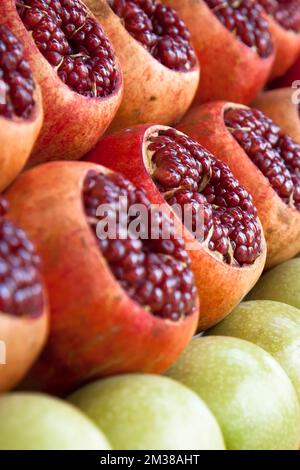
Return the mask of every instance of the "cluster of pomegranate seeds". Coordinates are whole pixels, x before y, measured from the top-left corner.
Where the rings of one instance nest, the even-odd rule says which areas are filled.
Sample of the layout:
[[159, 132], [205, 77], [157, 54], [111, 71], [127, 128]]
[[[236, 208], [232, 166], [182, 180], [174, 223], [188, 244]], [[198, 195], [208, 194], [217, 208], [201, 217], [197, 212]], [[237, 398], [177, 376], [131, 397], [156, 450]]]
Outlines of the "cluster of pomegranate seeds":
[[[258, 222], [256, 209], [249, 194], [239, 183], [225, 164], [215, 159], [209, 152], [196, 142], [173, 129], [161, 130], [149, 138], [147, 150], [151, 163], [153, 179], [169, 204], [174, 207], [177, 203], [182, 209], [181, 213], [183, 224], [189, 210], [194, 218], [192, 229], [197, 239], [204, 240], [208, 247], [226, 263], [240, 266], [252, 264], [258, 257], [261, 251], [261, 230]], [[199, 227], [199, 215], [204, 226]], [[198, 227], [199, 232], [194, 230]]]
[[190, 43], [190, 34], [185, 24], [179, 17], [175, 10], [154, 0], [109, 0], [109, 3], [116, 14], [123, 20], [126, 30], [150, 52], [153, 57], [169, 68], [179, 71], [190, 71], [196, 64], [196, 55]]
[[0, 201], [0, 312], [18, 316], [37, 316], [41, 314], [43, 310], [43, 288], [40, 273], [40, 259], [36, 253], [34, 247], [27, 237], [26, 233], [4, 217], [7, 209], [7, 203], [1, 196]]
[[234, 34], [245, 44], [249, 47], [255, 49], [260, 57], [265, 58], [270, 56], [273, 50], [273, 46], [270, 32], [267, 21], [263, 15], [263, 9], [259, 3], [253, 0], [230, 0], [226, 1], [222, 0], [205, 0], [206, 3], [220, 21], [228, 30]]
[[285, 203], [300, 210], [300, 146], [290, 137], [282, 133], [279, 127], [268, 117], [261, 111], [254, 109], [248, 109], [238, 108], [225, 111], [225, 122], [227, 126], [232, 134], [254, 163], [269, 181], [272, 187]]
[[258, 2], [265, 10], [269, 14], [285, 29], [297, 32], [300, 32], [300, 5], [299, 0], [258, 0]]
[[40, 51], [52, 66], [56, 69], [60, 79], [74, 91], [82, 95], [92, 97], [105, 97], [114, 92], [118, 78], [118, 73], [111, 46], [100, 25], [92, 18], [84, 5], [78, 0], [16, 0], [18, 12], [27, 30], [31, 32], [34, 40]]
[[16, 116], [27, 119], [29, 117], [34, 106], [34, 83], [29, 64], [24, 57], [23, 47], [14, 35], [4, 26], [0, 24], [0, 115], [9, 118]]
[[[93, 232], [96, 233], [97, 223], [101, 221], [101, 217], [96, 217], [97, 208], [102, 204], [109, 204], [110, 208], [117, 216], [116, 237], [102, 239], [98, 237], [99, 248], [107, 261], [113, 274], [130, 297], [154, 315], [166, 319], [176, 321], [194, 313], [197, 295], [193, 274], [190, 268], [190, 260], [187, 254], [183, 240], [175, 236], [170, 220], [160, 213], [156, 214], [157, 218], [153, 226], [150, 212], [151, 206], [144, 192], [134, 186], [130, 182], [120, 175], [116, 174], [105, 175], [91, 171], [87, 176], [84, 184], [83, 197], [85, 211]], [[124, 226], [121, 221], [122, 213], [118, 213], [118, 205], [121, 197], [126, 198], [127, 206], [123, 215], [135, 204], [140, 204], [145, 208], [148, 220], [142, 221], [139, 229], [140, 237], [135, 236], [130, 229], [130, 225], [137, 217], [128, 217], [125, 228], [127, 234], [124, 238]], [[162, 228], [164, 223], [168, 224], [171, 229], [171, 236], [166, 240], [162, 235]]]

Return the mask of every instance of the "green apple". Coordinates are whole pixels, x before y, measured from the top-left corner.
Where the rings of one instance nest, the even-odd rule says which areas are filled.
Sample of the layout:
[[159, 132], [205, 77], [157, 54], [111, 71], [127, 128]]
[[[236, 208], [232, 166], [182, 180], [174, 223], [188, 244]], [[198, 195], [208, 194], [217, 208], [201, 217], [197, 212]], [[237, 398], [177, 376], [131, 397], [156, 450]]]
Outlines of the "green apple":
[[224, 441], [218, 424], [207, 407], [197, 395], [184, 386], [166, 377], [147, 374], [127, 374], [104, 379], [88, 385], [71, 395], [70, 401], [81, 409], [100, 426], [108, 437], [114, 448], [120, 450], [185, 450], [200, 449], [220, 450], [224, 449]]
[[272, 300], [282, 302], [293, 306], [300, 309], [300, 258], [296, 258], [279, 265], [266, 273], [262, 276], [254, 288], [247, 297], [248, 300]]
[[167, 371], [168, 375], [189, 387], [205, 401], [217, 419], [222, 429], [227, 449], [234, 450], [285, 450], [298, 449], [300, 440], [300, 410], [296, 393], [288, 377], [277, 361], [269, 354], [261, 348], [245, 340], [220, 336], [208, 336], [193, 339], [174, 365]]
[[106, 438], [95, 424], [79, 410], [70, 404], [59, 399], [37, 393], [15, 392], [6, 394], [0, 396], [0, 450], [109, 450], [110, 447]]
[[241, 303], [228, 317], [209, 331], [208, 335], [219, 335], [236, 337], [253, 342], [267, 351], [280, 363], [290, 378], [296, 390], [299, 399], [300, 401], [300, 310], [289, 305], [277, 302], [265, 300], [258, 300], [256, 301], [249, 301]]

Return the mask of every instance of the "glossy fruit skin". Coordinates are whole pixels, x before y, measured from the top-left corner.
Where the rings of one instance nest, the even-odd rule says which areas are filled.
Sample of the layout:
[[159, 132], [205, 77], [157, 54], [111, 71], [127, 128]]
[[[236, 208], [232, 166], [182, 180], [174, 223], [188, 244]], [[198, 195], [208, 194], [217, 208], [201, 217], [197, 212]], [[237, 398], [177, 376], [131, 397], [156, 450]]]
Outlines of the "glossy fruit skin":
[[281, 365], [289, 377], [294, 386], [299, 399], [300, 397], [300, 356], [299, 352], [300, 338], [300, 310], [284, 303], [265, 300], [250, 301], [243, 302], [224, 320], [208, 332], [209, 335], [229, 336], [243, 339], [251, 342], [261, 347], [271, 354]]
[[267, 352], [255, 345], [240, 339], [221, 336], [210, 336], [202, 338], [195, 338], [188, 346], [177, 362], [166, 374], [171, 377], [189, 387], [199, 395], [207, 404], [217, 418], [224, 436], [226, 448], [230, 450], [255, 450], [298, 449], [300, 438], [300, 410], [296, 393], [289, 379], [283, 369]]
[[228, 165], [236, 177], [252, 196], [262, 224], [267, 244], [267, 258], [265, 267], [270, 268], [295, 256], [300, 250], [300, 213], [295, 209], [286, 205], [272, 188], [269, 182], [250, 159], [226, 127], [224, 120], [224, 111], [230, 108], [242, 107], [234, 103], [218, 101], [201, 105], [191, 109], [177, 127], [181, 131], [186, 133], [199, 142]]
[[200, 73], [198, 63], [195, 69], [188, 72], [180, 72], [172, 70], [163, 65], [157, 60], [140, 44], [129, 34], [122, 24], [120, 19], [113, 11], [106, 0], [86, 0], [86, 4], [99, 20], [114, 47], [122, 68], [124, 79], [124, 96], [120, 107], [109, 129], [109, 133], [130, 126], [147, 122], [158, 122], [162, 124], [171, 124], [178, 121], [188, 109], [195, 95], [198, 86]]
[[70, 401], [90, 417], [99, 427], [103, 429], [115, 449], [120, 450], [177, 450], [189, 449], [224, 450], [224, 442], [220, 429], [214, 417], [202, 400], [186, 387], [168, 378], [145, 374], [131, 374], [109, 378], [95, 382], [79, 390], [69, 397]]
[[271, 300], [285, 303], [300, 309], [300, 258], [296, 258], [288, 261], [274, 268], [263, 275], [248, 296], [248, 300]]
[[[186, 242], [189, 247], [189, 252], [200, 298], [200, 316], [198, 330], [204, 330], [215, 324], [223, 318], [238, 304], [259, 278], [264, 266], [266, 253], [264, 242], [261, 255], [253, 265], [240, 269], [224, 263], [212, 255], [210, 251], [197, 242], [189, 232], [183, 228], [181, 222], [178, 222]], [[165, 201], [151, 178], [146, 162], [144, 149], [146, 140], [150, 134], [163, 127], [155, 125], [145, 125], [135, 127], [115, 134], [102, 139], [92, 151], [86, 156], [87, 160], [104, 165], [127, 176], [131, 181], [145, 190], [150, 201], [154, 204], [165, 204]]]
[[24, 45], [24, 49], [32, 70], [35, 79], [41, 87], [44, 111], [44, 121], [42, 129], [31, 156], [28, 167], [45, 161], [62, 159], [67, 160], [80, 159], [97, 141], [105, 131], [112, 120], [122, 99], [123, 87], [122, 75], [119, 67], [119, 80], [114, 94], [102, 99], [88, 98], [74, 92], [60, 80], [55, 70], [39, 51], [32, 37], [23, 24], [17, 12], [14, 0], [4, 0], [2, 7], [2, 20], [13, 32]]
[[295, 103], [299, 100], [299, 91], [294, 88], [282, 88], [263, 92], [253, 101], [252, 106], [264, 112], [267, 116], [271, 117], [276, 124], [280, 126], [284, 133], [289, 134], [296, 142], [300, 144], [300, 127], [299, 104]]
[[43, 394], [35, 393], [14, 392], [9, 394], [3, 394], [0, 398], [0, 450], [110, 450], [110, 446], [106, 438], [98, 428], [82, 413], [77, 409], [69, 404], [58, 399]]
[[106, 174], [108, 170], [95, 164], [83, 162], [52, 162], [37, 167], [21, 175], [7, 193], [7, 197], [10, 203], [10, 217], [25, 229], [35, 243], [43, 262], [43, 273], [49, 294], [51, 314], [51, 326], [49, 340], [43, 353], [26, 382], [26, 387], [62, 394], [72, 392], [75, 387], [97, 378], [113, 374], [138, 371], [160, 373], [167, 369], [176, 359], [188, 342], [196, 329], [198, 318], [198, 309], [191, 315], [177, 322], [165, 321], [147, 312], [139, 305], [129, 298], [109, 269], [87, 220], [82, 201], [82, 190], [85, 177], [89, 170], [95, 169]]
[[165, 3], [175, 8], [187, 25], [191, 33], [193, 44], [201, 65], [201, 78], [195, 101], [203, 102], [226, 99], [247, 104], [256, 96], [267, 80], [275, 57], [274, 53], [265, 59], [260, 58], [256, 52], [235, 38], [233, 34], [223, 26], [203, 0], [164, 0]]

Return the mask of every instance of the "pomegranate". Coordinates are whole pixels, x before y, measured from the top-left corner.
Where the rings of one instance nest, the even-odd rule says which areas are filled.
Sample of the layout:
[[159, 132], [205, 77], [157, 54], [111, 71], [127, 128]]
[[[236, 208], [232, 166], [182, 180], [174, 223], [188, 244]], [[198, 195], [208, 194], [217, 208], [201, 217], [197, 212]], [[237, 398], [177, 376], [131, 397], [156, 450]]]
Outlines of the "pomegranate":
[[0, 180], [0, 192], [11, 183], [11, 182], [21, 170], [29, 156], [41, 128], [43, 115], [40, 91], [34, 80], [22, 45], [8, 28], [0, 24], [0, 136], [1, 150], [0, 163], [1, 167]]
[[29, 59], [34, 76], [40, 85], [42, 90], [45, 118], [41, 133], [32, 153], [29, 166], [48, 160], [57, 159], [78, 159], [93, 146], [104, 132], [114, 116], [120, 103], [122, 94], [122, 79], [119, 66], [110, 43], [97, 20], [80, 0], [2, 0], [1, 12], [3, 20], [24, 44], [25, 52]]
[[1, 196], [0, 203], [0, 393], [8, 390], [16, 385], [24, 376], [40, 352], [45, 342], [48, 329], [48, 308], [46, 294], [40, 272], [40, 260], [33, 246], [26, 233], [9, 220], [4, 217], [7, 210], [7, 202]]
[[220, 99], [227, 99], [242, 103], [249, 103], [257, 94], [266, 82], [270, 73], [275, 56], [270, 32], [264, 11], [258, 2], [250, 0], [163, 0], [166, 4], [175, 8], [186, 23], [191, 33], [193, 43], [202, 68], [200, 84], [195, 100], [202, 102]]
[[199, 144], [187, 136], [171, 128], [155, 125], [143, 125], [103, 138], [88, 155], [87, 159], [105, 165], [130, 177], [135, 184], [143, 188], [153, 204], [168, 204], [186, 241], [192, 261], [192, 265], [201, 302], [199, 329], [205, 329], [219, 321], [234, 308], [255, 283], [263, 269], [265, 258], [265, 250], [264, 239], [251, 197], [234, 177], [227, 166], [215, 158]]
[[[99, 377], [126, 372], [163, 372], [173, 363], [189, 341], [196, 328], [198, 320], [198, 295], [184, 242], [176, 233], [174, 225], [166, 212], [158, 212], [152, 225], [150, 214], [150, 204], [145, 194], [124, 178], [100, 166], [85, 162], [51, 162], [39, 166], [21, 175], [7, 193], [11, 206], [11, 217], [26, 229], [40, 251], [43, 261], [43, 271], [49, 293], [51, 315], [51, 329], [48, 343], [39, 360], [30, 373], [24, 386], [61, 394], [68, 393], [79, 385]], [[121, 197], [127, 199], [128, 211], [136, 204], [143, 205], [150, 222], [143, 219], [139, 236], [135, 237], [131, 227], [137, 217], [128, 215], [128, 225], [121, 223], [126, 210], [119, 212], [115, 211]], [[114, 210], [116, 214], [116, 236], [99, 237], [98, 228], [102, 218], [98, 215], [97, 207], [105, 207], [112, 221]], [[165, 223], [170, 223], [170, 238], [164, 240], [162, 229]], [[158, 227], [153, 236], [147, 237], [147, 233], [152, 234], [152, 228]]]
[[266, 267], [270, 267], [280, 263], [294, 256], [300, 249], [300, 179], [299, 166], [300, 147], [290, 136], [286, 134], [268, 117], [258, 110], [231, 103], [221, 102], [215, 102], [203, 105], [190, 111], [179, 126], [180, 130], [187, 132], [228, 164], [234, 174], [242, 183], [252, 196], [264, 229], [268, 249]]
[[270, 84], [270, 88], [274, 88], [289, 87], [293, 85], [299, 87], [300, 73], [300, 57], [298, 57], [296, 61], [294, 63], [288, 70], [284, 76], [279, 78], [275, 80]]
[[284, 74], [291, 65], [293, 64], [300, 52], [300, 0], [258, 0], [258, 2], [264, 9], [268, 15], [269, 26], [276, 51], [276, 55], [271, 76], [273, 78]]
[[195, 95], [199, 80], [199, 67], [195, 53], [190, 43], [190, 34], [184, 23], [173, 9], [166, 6], [157, 0], [85, 0], [87, 5], [99, 20], [112, 43], [119, 58], [124, 76], [124, 98], [116, 116], [110, 128], [110, 132], [136, 124], [155, 121], [165, 124], [175, 123], [188, 109]]

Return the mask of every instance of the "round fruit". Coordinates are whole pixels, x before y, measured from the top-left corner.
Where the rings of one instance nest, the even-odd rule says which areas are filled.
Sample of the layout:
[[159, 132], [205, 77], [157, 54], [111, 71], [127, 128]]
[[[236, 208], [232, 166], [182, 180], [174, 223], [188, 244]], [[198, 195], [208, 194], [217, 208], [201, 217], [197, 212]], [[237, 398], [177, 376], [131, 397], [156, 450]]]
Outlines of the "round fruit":
[[300, 251], [300, 176], [299, 169], [300, 147], [289, 135], [284, 133], [274, 122], [260, 111], [255, 109], [236, 104], [224, 102], [214, 102], [197, 107], [189, 112], [178, 127], [181, 131], [186, 132], [216, 155], [229, 166], [235, 176], [240, 181], [253, 197], [264, 231], [267, 243], [267, 258], [266, 267], [271, 267], [291, 258]]
[[16, 393], [5, 394], [0, 396], [0, 450], [109, 450], [110, 447], [106, 438], [98, 428], [85, 416], [77, 409], [69, 404], [60, 400], [46, 395], [34, 393], [24, 393], [18, 392]]
[[201, 65], [201, 79], [196, 97], [197, 101], [208, 101], [220, 99], [226, 99], [242, 103], [248, 103], [252, 100], [267, 81], [275, 56], [268, 23], [262, 8], [258, 3], [251, 0], [228, 1], [218, 0], [166, 0], [163, 2], [176, 9], [187, 25], [191, 33], [192, 41]]
[[208, 332], [209, 335], [218, 335], [235, 337], [247, 340], [260, 346], [272, 355], [281, 365], [286, 372], [294, 386], [299, 399], [300, 397], [300, 310], [283, 303], [265, 300], [242, 302], [228, 317]]
[[173, 9], [162, 4], [157, 0], [85, 0], [86, 4], [97, 17], [111, 41], [115, 49], [121, 65], [124, 76], [124, 96], [116, 117], [110, 127], [110, 131], [117, 130], [136, 124], [148, 122], [158, 122], [162, 124], [171, 124], [178, 121], [188, 109], [195, 95], [199, 81], [199, 68], [196, 55], [190, 43], [190, 34], [184, 23]]
[[273, 67], [271, 77], [276, 77], [284, 74], [287, 70], [294, 62], [299, 54], [300, 50], [300, 5], [299, 0], [258, 0], [258, 2], [264, 9], [268, 16], [269, 29], [270, 29], [276, 53], [275, 61]]
[[192, 268], [194, 272], [201, 301], [201, 310], [199, 328], [205, 329], [219, 321], [237, 305], [259, 278], [265, 262], [265, 242], [251, 197], [233, 176], [228, 167], [214, 157], [196, 142], [174, 129], [161, 126], [146, 125], [133, 128], [107, 137], [99, 142], [86, 158], [105, 165], [130, 177], [136, 185], [144, 188], [152, 204], [163, 205], [167, 202], [176, 218], [187, 244], [192, 261]]
[[34, 81], [28, 61], [22, 45], [7, 27], [0, 25], [0, 142], [1, 146], [0, 163], [1, 167], [0, 180], [0, 192], [9, 185], [21, 170], [28, 158], [41, 128], [43, 116], [42, 105], [40, 90]]
[[298, 258], [284, 263], [276, 267], [264, 274], [249, 295], [249, 300], [263, 299], [272, 300], [288, 304], [300, 309], [300, 259]]
[[299, 448], [300, 436], [300, 409], [296, 393], [287, 375], [275, 359], [261, 348], [247, 341], [239, 339], [220, 336], [213, 336], [201, 338], [195, 338], [188, 346], [177, 362], [166, 374], [189, 387], [203, 399], [217, 418], [224, 436], [226, 448], [230, 450], [290, 450]]
[[33, 246], [26, 233], [4, 217], [7, 207], [6, 201], [1, 197], [0, 204], [0, 392], [6, 391], [18, 384], [39, 354], [45, 342], [48, 330], [48, 305], [44, 286], [40, 272], [40, 260]]
[[1, 20], [6, 23], [22, 42], [34, 75], [42, 90], [45, 118], [42, 130], [31, 157], [29, 166], [46, 160], [61, 159], [78, 159], [93, 146], [104, 132], [114, 117], [122, 97], [122, 79], [120, 69], [112, 48], [99, 23], [83, 3], [79, 0], [2, 0]]
[[[21, 175], [7, 193], [11, 206], [10, 216], [26, 229], [39, 250], [43, 261], [43, 271], [49, 294], [51, 313], [51, 329], [48, 344], [26, 382], [26, 387], [42, 389], [56, 393], [66, 393], [74, 390], [76, 386], [106, 375], [128, 372], [162, 372], [172, 364], [192, 337], [198, 322], [198, 298], [190, 263], [183, 240], [177, 235], [169, 217], [161, 211], [152, 216], [150, 203], [143, 191], [138, 189], [123, 177], [97, 165], [83, 162], [51, 162], [37, 167]], [[145, 219], [137, 217], [130, 209], [143, 208]], [[163, 227], [171, 228], [168, 240], [164, 238]], [[111, 223], [106, 230], [107, 216]], [[134, 223], [140, 226], [135, 233]]]
[[122, 450], [182, 450], [187, 449], [210, 450], [224, 450], [224, 442], [220, 429], [214, 417], [204, 403], [192, 391], [180, 384], [168, 378], [152, 375], [131, 374], [114, 377], [93, 383], [76, 392], [70, 397], [70, 401], [81, 409], [104, 431], [115, 449]]

